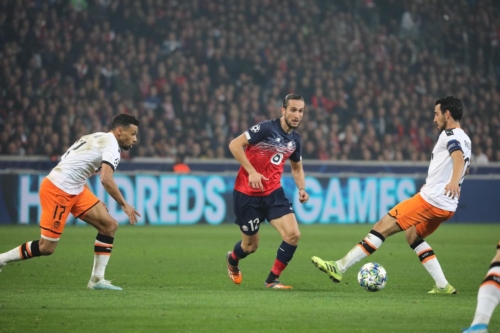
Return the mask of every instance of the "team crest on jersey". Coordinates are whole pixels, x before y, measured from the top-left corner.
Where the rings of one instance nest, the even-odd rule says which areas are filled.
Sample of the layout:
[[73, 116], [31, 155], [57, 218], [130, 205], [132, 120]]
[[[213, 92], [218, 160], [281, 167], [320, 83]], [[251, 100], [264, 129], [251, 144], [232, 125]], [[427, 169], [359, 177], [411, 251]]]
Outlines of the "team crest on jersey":
[[290, 141], [289, 143], [288, 141], [287, 148], [290, 149], [294, 149], [295, 147], [295, 143], [294, 141]]
[[56, 230], [59, 229], [60, 225], [60, 222], [59, 221], [55, 221], [54, 223], [54, 227]]
[[243, 225], [242, 228], [243, 231], [248, 231], [248, 227], [245, 225]]
[[259, 132], [260, 128], [260, 125], [257, 124], [250, 128], [250, 132], [251, 130], [254, 134], [255, 133]]

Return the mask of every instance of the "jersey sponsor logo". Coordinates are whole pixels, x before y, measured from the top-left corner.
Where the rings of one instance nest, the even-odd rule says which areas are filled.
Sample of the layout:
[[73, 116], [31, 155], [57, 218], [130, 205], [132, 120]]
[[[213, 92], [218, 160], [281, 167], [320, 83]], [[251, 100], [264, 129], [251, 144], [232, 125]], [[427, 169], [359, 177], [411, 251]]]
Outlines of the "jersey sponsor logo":
[[260, 125], [258, 124], [250, 128], [250, 132], [251, 130], [254, 134], [255, 133], [259, 132], [260, 128]]
[[446, 130], [445, 131], [446, 135], [449, 136], [453, 135], [454, 134], [452, 129], [448, 129]]
[[282, 153], [278, 153], [274, 155], [273, 156], [270, 161], [271, 161], [272, 164], [276, 165], [280, 165], [283, 160], [284, 156]]

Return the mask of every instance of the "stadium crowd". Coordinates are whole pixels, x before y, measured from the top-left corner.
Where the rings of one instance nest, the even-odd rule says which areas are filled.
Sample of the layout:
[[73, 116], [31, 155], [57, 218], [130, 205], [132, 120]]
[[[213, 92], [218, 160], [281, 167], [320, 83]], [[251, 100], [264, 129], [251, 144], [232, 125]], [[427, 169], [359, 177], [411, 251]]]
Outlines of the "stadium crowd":
[[90, 132], [105, 131], [113, 115], [120, 112], [130, 112], [140, 117], [139, 144], [123, 157], [173, 157], [177, 155], [206, 159], [230, 157], [228, 142], [254, 124], [265, 119], [278, 117], [283, 96], [293, 91], [305, 97], [307, 109], [299, 130], [304, 142], [303, 155], [304, 159], [341, 160], [410, 160], [428, 161], [438, 133], [433, 123], [434, 100], [452, 93], [463, 100], [465, 108], [462, 126], [472, 139], [476, 164], [500, 161], [500, 4], [493, 0], [243, 0], [239, 1], [217, 0], [147, 0], [143, 1], [123, 0], [0, 0], [0, 154], [60, 156], [79, 137]]

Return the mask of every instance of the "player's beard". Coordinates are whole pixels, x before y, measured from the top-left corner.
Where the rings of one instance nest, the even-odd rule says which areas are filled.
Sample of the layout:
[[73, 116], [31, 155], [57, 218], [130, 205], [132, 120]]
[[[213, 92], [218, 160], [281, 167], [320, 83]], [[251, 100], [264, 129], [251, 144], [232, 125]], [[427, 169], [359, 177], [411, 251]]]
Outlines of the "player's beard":
[[130, 150], [132, 147], [132, 145], [127, 146], [121, 145], [120, 144], [120, 148], [126, 151]]
[[447, 126], [446, 120], [441, 127], [438, 122], [437, 124], [439, 132], [441, 132], [445, 130]]
[[288, 127], [292, 129], [296, 129], [300, 123], [300, 121], [298, 122], [296, 126], [295, 126], [285, 118], [285, 122]]

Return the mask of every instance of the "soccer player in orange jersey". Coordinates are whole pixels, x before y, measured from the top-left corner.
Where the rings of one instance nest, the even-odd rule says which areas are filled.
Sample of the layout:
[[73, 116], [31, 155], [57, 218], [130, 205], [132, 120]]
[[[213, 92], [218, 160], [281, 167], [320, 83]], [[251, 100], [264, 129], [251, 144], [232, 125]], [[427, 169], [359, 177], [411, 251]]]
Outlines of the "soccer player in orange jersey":
[[139, 121], [134, 116], [127, 114], [119, 114], [114, 119], [108, 132], [99, 132], [83, 136], [71, 146], [63, 156], [58, 164], [41, 183], [39, 193], [42, 212], [40, 224], [41, 232], [41, 239], [27, 242], [9, 251], [0, 254], [0, 269], [8, 263], [15, 261], [30, 259], [36, 257], [50, 255], [54, 252], [64, 229], [67, 218], [70, 213], [95, 227], [98, 231], [94, 246], [94, 265], [88, 288], [93, 289], [122, 290], [122, 288], [113, 285], [103, 277], [113, 248], [114, 236], [119, 224], [108, 212], [104, 204], [91, 192], [86, 183], [88, 178], [100, 171], [100, 179], [103, 186], [112, 198], [119, 204], [130, 219], [130, 223], [135, 224], [139, 213], [125, 201], [113, 178], [113, 174], [119, 164], [121, 149], [128, 150], [137, 142], [137, 136]]
[[462, 331], [465, 333], [488, 333], [488, 326], [493, 312], [500, 302], [500, 241], [497, 245], [497, 250], [486, 276], [480, 286], [477, 297], [477, 305], [475, 315], [470, 327]]
[[420, 193], [398, 204], [375, 224], [369, 234], [341, 259], [337, 261], [325, 261], [318, 257], [312, 257], [313, 264], [321, 270], [329, 275], [334, 282], [340, 282], [345, 271], [359, 261], [375, 252], [382, 245], [386, 238], [401, 231], [405, 231], [407, 241], [435, 282], [436, 286], [428, 293], [435, 294], [455, 294], [456, 290], [447, 281], [435, 254], [425, 238], [433, 233], [441, 223], [450, 219], [457, 208], [461, 185], [470, 165], [471, 149], [471, 140], [460, 127], [463, 110], [461, 101], [453, 96], [449, 96], [435, 101], [434, 116], [434, 122], [440, 132], [438, 140], [433, 150], [425, 185], [421, 189]]

